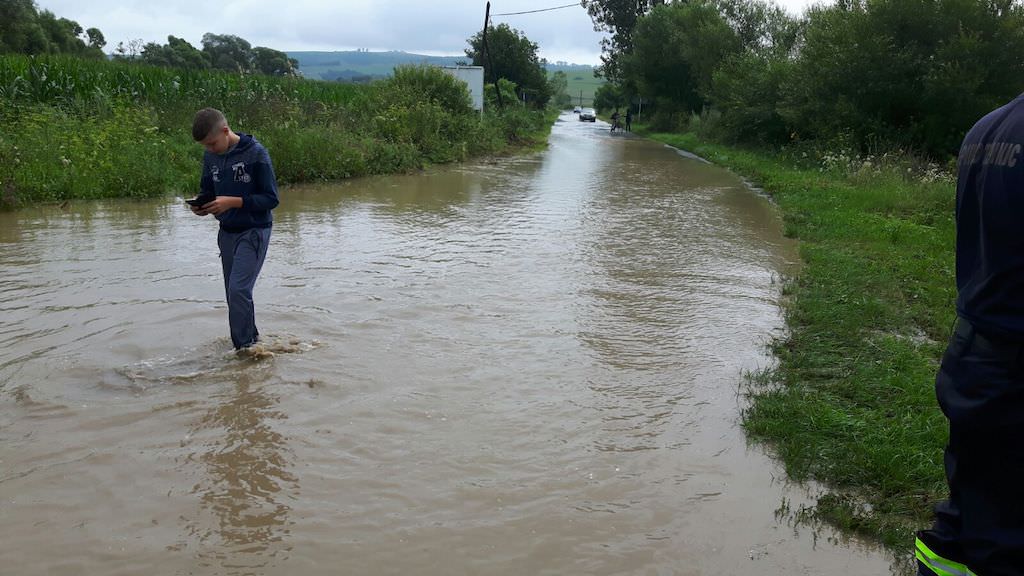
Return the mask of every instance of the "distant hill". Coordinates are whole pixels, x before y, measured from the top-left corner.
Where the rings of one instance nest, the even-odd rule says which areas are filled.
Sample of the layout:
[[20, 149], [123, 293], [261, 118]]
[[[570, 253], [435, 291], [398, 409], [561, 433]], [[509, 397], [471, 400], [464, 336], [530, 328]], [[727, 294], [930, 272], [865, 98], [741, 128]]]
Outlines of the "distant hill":
[[[397, 51], [380, 52], [358, 51], [335, 51], [331, 52], [298, 51], [286, 53], [298, 61], [300, 70], [307, 79], [362, 81], [389, 76], [396, 66], [412, 64], [453, 65], [467, 62], [466, 56], [433, 56]], [[547, 69], [549, 73], [559, 70], [566, 72], [572, 86], [574, 78], [579, 78], [589, 84], [594, 82], [592, 66], [559, 62], [548, 64]]]
[[[593, 74], [593, 68], [588, 66], [586, 70], [562, 70], [566, 72], [567, 76], [567, 91], [572, 100], [572, 104], [583, 106], [592, 106], [594, 101], [594, 96], [598, 88], [606, 82], [603, 78], [595, 78]], [[549, 76], [559, 69], [558, 67], [548, 68]]]
[[362, 80], [390, 76], [395, 66], [413, 64], [452, 65], [467, 61], [465, 56], [433, 56], [409, 53], [400, 51], [378, 52], [352, 51], [337, 51], [335, 52], [287, 52], [288, 56], [298, 61], [300, 70], [306, 78], [328, 80]]

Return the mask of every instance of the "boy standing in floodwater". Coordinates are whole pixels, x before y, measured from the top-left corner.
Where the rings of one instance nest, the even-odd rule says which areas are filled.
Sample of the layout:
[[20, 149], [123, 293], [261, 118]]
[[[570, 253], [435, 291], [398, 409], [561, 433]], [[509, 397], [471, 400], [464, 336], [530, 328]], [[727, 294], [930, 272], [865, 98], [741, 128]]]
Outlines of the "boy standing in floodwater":
[[206, 108], [195, 113], [192, 129], [193, 139], [205, 147], [199, 199], [210, 199], [199, 206], [192, 205], [192, 212], [201, 217], [211, 213], [220, 223], [218, 241], [228, 307], [231, 340], [236, 350], [247, 350], [259, 340], [254, 314], [253, 289], [265, 259], [271, 234], [272, 210], [279, 204], [276, 181], [270, 157], [265, 147], [249, 134], [232, 132], [225, 117], [218, 109]]

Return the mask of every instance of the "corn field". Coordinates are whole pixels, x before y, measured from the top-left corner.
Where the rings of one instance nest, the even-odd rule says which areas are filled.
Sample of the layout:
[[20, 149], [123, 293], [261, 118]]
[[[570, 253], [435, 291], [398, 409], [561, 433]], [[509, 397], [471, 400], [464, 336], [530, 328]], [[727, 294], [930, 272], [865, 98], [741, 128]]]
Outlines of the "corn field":
[[366, 87], [300, 79], [164, 68], [129, 63], [88, 60], [67, 56], [40, 56], [0, 55], [0, 99], [10, 102], [39, 103], [54, 105], [70, 105], [123, 99], [146, 102], [157, 107], [181, 105], [193, 107], [228, 102], [289, 101], [317, 101], [326, 106], [347, 104], [363, 95]]
[[209, 106], [223, 110], [233, 128], [253, 134], [271, 151], [278, 183], [293, 183], [412, 171], [429, 164], [459, 161], [472, 156], [497, 153], [511, 146], [530, 146], [543, 141], [551, 124], [542, 112], [515, 107], [486, 113], [485, 120], [471, 109], [468, 89], [460, 82], [437, 68], [410, 69], [370, 86], [232, 73], [163, 68], [124, 62], [87, 60], [66, 56], [0, 55], [0, 210], [34, 203], [109, 197], [150, 197], [171, 194], [195, 194], [202, 149], [192, 140], [190, 127], [195, 110]]

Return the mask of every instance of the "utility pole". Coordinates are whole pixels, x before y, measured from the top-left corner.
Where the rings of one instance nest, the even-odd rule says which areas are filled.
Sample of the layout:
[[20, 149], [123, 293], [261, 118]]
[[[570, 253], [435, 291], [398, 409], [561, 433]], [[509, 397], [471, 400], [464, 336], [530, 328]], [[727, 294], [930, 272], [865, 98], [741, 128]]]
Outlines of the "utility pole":
[[492, 73], [492, 77], [494, 81], [495, 90], [497, 97], [499, 108], [503, 108], [502, 96], [498, 80], [498, 77], [494, 68], [487, 42], [487, 32], [489, 21], [490, 2], [488, 1], [486, 5], [485, 20], [482, 35], [482, 39], [483, 49], [486, 55], [487, 61]]

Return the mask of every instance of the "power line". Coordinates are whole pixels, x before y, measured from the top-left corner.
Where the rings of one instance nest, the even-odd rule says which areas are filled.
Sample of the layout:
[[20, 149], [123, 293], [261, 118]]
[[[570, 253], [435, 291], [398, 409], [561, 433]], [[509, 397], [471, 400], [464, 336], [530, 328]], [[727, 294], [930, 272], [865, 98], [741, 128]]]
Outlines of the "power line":
[[495, 14], [492, 16], [501, 16], [518, 15], [535, 13], [555, 10], [578, 6], [582, 6], [582, 2], [576, 2], [576, 3], [542, 9], [528, 11], [509, 13]]

